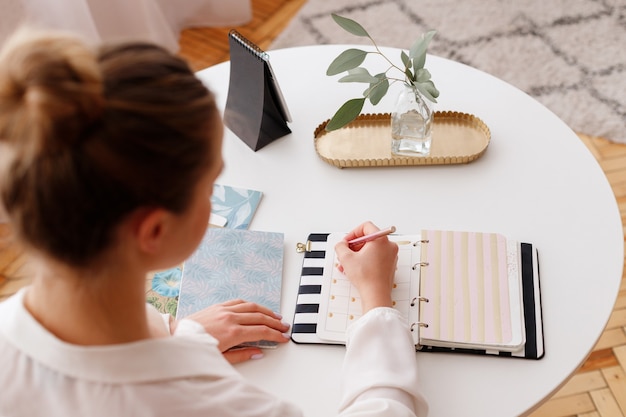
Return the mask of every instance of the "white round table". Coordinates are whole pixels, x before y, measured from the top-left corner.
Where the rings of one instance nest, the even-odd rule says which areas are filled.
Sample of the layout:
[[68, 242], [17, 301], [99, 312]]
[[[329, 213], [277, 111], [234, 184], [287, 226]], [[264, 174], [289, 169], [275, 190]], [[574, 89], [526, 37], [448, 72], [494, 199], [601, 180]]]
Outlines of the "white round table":
[[[293, 132], [255, 153], [227, 129], [224, 140], [225, 169], [218, 183], [260, 190], [265, 194], [251, 224], [251, 229], [285, 233], [285, 258], [283, 274], [282, 314], [289, 322], [293, 316], [302, 260], [294, 247], [312, 232], [346, 231], [368, 219], [383, 227], [395, 225], [400, 233], [414, 233], [424, 228], [500, 232], [513, 239], [534, 243], [539, 251], [546, 356], [539, 361], [458, 354], [417, 353], [423, 393], [430, 404], [430, 417], [515, 416], [526, 413], [559, 388], [589, 354], [607, 322], [620, 286], [623, 262], [623, 238], [621, 221], [614, 195], [600, 167], [576, 135], [550, 111], [518, 89], [483, 72], [449, 60], [429, 56], [426, 63], [441, 94], [437, 109], [474, 113], [490, 127], [492, 138], [485, 155], [467, 165], [339, 169], [325, 163], [316, 155], [313, 144], [313, 130], [332, 115], [345, 100], [359, 96], [364, 85], [342, 84], [324, 74], [329, 63], [348, 45], [300, 47], [269, 52], [270, 60], [294, 120], [290, 125]], [[304, 408], [306, 417], [335, 415], [339, 397], [339, 376], [345, 349], [341, 346], [300, 345], [289, 343], [267, 353], [264, 359], [239, 365], [239, 371], [263, 388]], [[221, 108], [225, 107], [229, 78], [228, 62], [197, 73], [216, 94]], [[363, 112], [391, 112], [394, 96], [392, 92], [377, 106]], [[384, 49], [392, 59], [399, 59], [399, 50]]]

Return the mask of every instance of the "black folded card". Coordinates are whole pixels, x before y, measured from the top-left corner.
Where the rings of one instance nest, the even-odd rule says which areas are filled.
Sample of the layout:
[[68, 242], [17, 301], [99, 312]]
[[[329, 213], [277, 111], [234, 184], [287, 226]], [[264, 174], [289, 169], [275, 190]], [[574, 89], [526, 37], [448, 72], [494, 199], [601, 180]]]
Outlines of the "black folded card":
[[287, 125], [291, 120], [286, 104], [269, 62], [269, 56], [263, 51], [236, 31], [232, 30], [229, 34], [230, 58], [230, 77], [228, 94], [224, 117], [225, 125], [252, 149], [256, 151], [277, 139], [292, 132]]

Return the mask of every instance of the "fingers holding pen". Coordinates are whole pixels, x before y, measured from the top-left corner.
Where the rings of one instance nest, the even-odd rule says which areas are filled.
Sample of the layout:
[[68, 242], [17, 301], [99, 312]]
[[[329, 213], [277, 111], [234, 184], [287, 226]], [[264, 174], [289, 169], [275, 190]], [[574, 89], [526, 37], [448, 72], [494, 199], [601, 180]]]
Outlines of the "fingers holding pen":
[[[337, 243], [335, 247], [335, 251], [339, 259], [350, 258], [358, 259], [363, 257], [355, 255], [368, 244], [368, 252], [384, 256], [389, 256], [397, 254], [397, 245], [389, 240], [387, 236], [396, 231], [395, 225], [382, 230], [370, 222], [365, 222], [347, 234], [344, 239]], [[337, 265], [341, 272], [345, 271], [342, 265]]]
[[368, 221], [359, 225], [351, 231], [345, 236], [344, 240], [348, 241], [365, 236], [369, 234], [375, 233], [381, 231], [373, 222]]
[[336, 244], [335, 250], [339, 263], [337, 267], [357, 288], [361, 297], [362, 308], [364, 312], [376, 307], [391, 307], [391, 293], [397, 260], [398, 252], [398, 247], [396, 243], [389, 240], [386, 236], [394, 231], [393, 227], [382, 231], [370, 222], [366, 222], [356, 228], [341, 241]]

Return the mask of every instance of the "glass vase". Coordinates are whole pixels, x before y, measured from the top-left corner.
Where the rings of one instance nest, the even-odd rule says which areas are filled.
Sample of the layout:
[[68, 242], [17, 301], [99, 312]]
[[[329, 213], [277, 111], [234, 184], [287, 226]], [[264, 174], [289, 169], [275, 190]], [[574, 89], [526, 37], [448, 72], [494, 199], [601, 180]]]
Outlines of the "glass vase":
[[391, 116], [392, 144], [392, 154], [402, 156], [419, 157], [428, 156], [430, 153], [432, 138], [432, 126], [433, 112], [429, 101], [412, 85], [405, 84], [398, 97], [395, 108]]

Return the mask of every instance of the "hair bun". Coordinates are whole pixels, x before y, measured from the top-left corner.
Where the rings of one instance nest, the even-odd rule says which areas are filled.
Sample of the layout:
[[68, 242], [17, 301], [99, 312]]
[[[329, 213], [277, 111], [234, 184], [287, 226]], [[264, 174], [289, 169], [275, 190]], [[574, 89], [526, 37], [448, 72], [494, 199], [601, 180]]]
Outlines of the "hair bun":
[[39, 153], [56, 152], [81, 142], [84, 138], [85, 132], [102, 114], [104, 103], [102, 77], [94, 54], [91, 49], [76, 36], [63, 32], [37, 31], [30, 29], [20, 29], [9, 38], [0, 52], [0, 138], [32, 150], [35, 157]]

